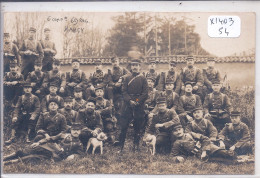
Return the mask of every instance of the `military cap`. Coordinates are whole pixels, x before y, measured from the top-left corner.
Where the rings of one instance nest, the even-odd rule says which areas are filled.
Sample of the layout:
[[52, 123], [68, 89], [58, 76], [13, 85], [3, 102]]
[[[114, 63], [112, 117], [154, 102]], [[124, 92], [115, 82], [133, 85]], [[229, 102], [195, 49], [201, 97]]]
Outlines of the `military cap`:
[[49, 28], [45, 28], [44, 31], [44, 32], [49, 31], [51, 30]]
[[117, 57], [112, 57], [111, 60], [112, 63], [118, 62], [116, 61], [119, 60], [119, 58]]
[[186, 86], [187, 85], [191, 85], [192, 87], [192, 82], [187, 81], [187, 83], [186, 81], [184, 85]]
[[28, 87], [32, 88], [31, 83], [26, 81], [23, 83], [23, 87], [25, 88], [29, 88]]
[[90, 102], [94, 103], [95, 105], [96, 103], [96, 102], [95, 98], [91, 97], [89, 97], [89, 100], [88, 98], [87, 103]]
[[169, 129], [173, 131], [177, 130], [179, 128], [183, 128], [180, 122], [179, 122], [175, 124], [170, 127]]
[[4, 37], [10, 37], [10, 34], [8, 33], [4, 33]]
[[100, 89], [103, 90], [104, 89], [102, 85], [97, 85], [97, 88], [96, 86], [95, 91]]
[[241, 113], [238, 111], [232, 111], [231, 114], [231, 116], [240, 116]]
[[213, 79], [212, 84], [220, 84], [220, 80], [216, 80], [218, 79], [214, 80]]
[[64, 102], [72, 102], [73, 100], [73, 99], [70, 95], [68, 98], [67, 96], [64, 100]]
[[80, 60], [76, 58], [74, 58], [73, 60], [72, 58], [72, 63], [75, 62], [79, 62], [80, 64]]
[[155, 77], [149, 76], [148, 75], [147, 80], [152, 80], [154, 83], [156, 81]]
[[213, 57], [209, 57], [207, 61], [214, 61], [215, 63], [215, 58]]
[[171, 65], [177, 66], [176, 65], [176, 61], [172, 60], [168, 63]]
[[40, 60], [36, 60], [35, 63], [36, 66], [42, 66], [42, 61]]
[[51, 82], [49, 86], [52, 87], [50, 86], [57, 87], [58, 89], [58, 84], [55, 82]]
[[36, 29], [34, 27], [30, 27], [29, 31], [36, 32]]
[[17, 60], [15, 58], [14, 60], [10, 60], [10, 64], [9, 62], [10, 67], [14, 67], [17, 66]]
[[80, 123], [77, 123], [73, 122], [71, 128], [73, 130], [81, 130], [81, 128], [82, 128]]
[[166, 98], [162, 96], [161, 96], [157, 99], [156, 103], [159, 104], [166, 103]]
[[82, 88], [80, 86], [76, 86], [74, 89], [74, 92], [82, 92]]
[[100, 60], [99, 58], [95, 60], [95, 64], [98, 65], [103, 64], [101, 62], [101, 58]]
[[193, 56], [187, 56], [186, 61], [190, 60], [194, 60]]
[[174, 84], [174, 81], [172, 79], [168, 78], [167, 78], [165, 83], [168, 84]]
[[60, 65], [60, 60], [58, 59], [54, 59], [53, 62], [53, 64], [58, 65]]
[[137, 64], [141, 63], [141, 60], [140, 59], [133, 59], [129, 62], [131, 62], [131, 64], [139, 63]]
[[193, 111], [193, 113], [198, 110], [203, 110], [203, 108], [201, 107], [195, 107], [197, 108], [193, 109], [192, 113]]

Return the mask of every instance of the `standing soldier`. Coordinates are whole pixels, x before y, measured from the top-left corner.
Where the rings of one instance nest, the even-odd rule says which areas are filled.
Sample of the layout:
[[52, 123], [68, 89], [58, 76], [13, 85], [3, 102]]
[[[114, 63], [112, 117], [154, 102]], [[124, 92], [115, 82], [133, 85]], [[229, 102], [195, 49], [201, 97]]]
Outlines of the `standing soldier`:
[[204, 83], [207, 88], [207, 93], [211, 93], [213, 91], [212, 86], [212, 82], [216, 80], [219, 81], [221, 81], [220, 72], [214, 67], [215, 65], [215, 59], [213, 58], [209, 58], [207, 62], [207, 65], [208, 67], [204, 69], [203, 70]]
[[21, 70], [25, 80], [26, 80], [27, 76], [29, 72], [33, 71], [34, 67], [34, 64], [36, 60], [40, 60], [42, 61], [44, 53], [41, 45], [35, 38], [36, 30], [35, 28], [31, 27], [29, 30], [29, 38], [25, 40], [24, 41], [20, 49], [20, 54], [22, 57], [22, 65]]
[[155, 108], [156, 104], [156, 97], [155, 97], [157, 94], [157, 90], [154, 88], [155, 78], [151, 77], [147, 77], [148, 89], [148, 97], [146, 101], [145, 102], [145, 107], [148, 112], [152, 111]]
[[217, 129], [219, 131], [221, 131], [225, 125], [226, 123], [230, 123], [230, 114], [232, 110], [232, 107], [229, 99], [227, 95], [220, 92], [220, 87], [221, 89], [220, 82], [216, 80], [213, 82], [212, 89], [213, 87], [213, 92], [207, 95], [204, 102], [203, 106], [205, 113], [205, 118], [209, 119], [214, 125]]
[[11, 42], [9, 33], [4, 33], [4, 45], [3, 49], [4, 57], [4, 73], [10, 71], [10, 62], [14, 60], [18, 60], [17, 61], [19, 67], [21, 65], [21, 61], [19, 53], [19, 49], [18, 49], [17, 45]]
[[73, 108], [75, 111], [79, 111], [81, 109], [85, 109], [86, 103], [86, 101], [82, 98], [83, 96], [82, 88], [80, 86], [76, 86], [74, 89], [74, 95], [73, 104]]
[[204, 82], [203, 77], [201, 70], [194, 66], [194, 58], [191, 56], [190, 56], [186, 58], [187, 66], [183, 68], [180, 75], [182, 83], [182, 92], [181, 96], [184, 92], [184, 88], [185, 89], [184, 85], [186, 82], [190, 82], [192, 85], [193, 89], [193, 93], [199, 95], [201, 99], [201, 101], [204, 101], [203, 86]]
[[26, 81], [31, 83], [32, 87], [32, 93], [37, 96], [40, 100], [41, 101], [43, 97], [42, 92], [43, 92], [42, 87], [43, 82], [45, 75], [44, 71], [43, 73], [42, 70], [42, 62], [39, 60], [35, 61], [34, 70], [35, 68], [35, 70], [29, 73], [27, 78]]
[[169, 65], [169, 69], [167, 73], [163, 72], [160, 74], [160, 78], [158, 82], [157, 89], [159, 91], [163, 91], [165, 90], [166, 80], [170, 80], [174, 82], [175, 89], [174, 87], [174, 89], [175, 93], [180, 94], [181, 84], [181, 80], [180, 76], [177, 72], [176, 67], [177, 69], [176, 64], [176, 62], [174, 61], [170, 61]]
[[81, 70], [80, 69], [80, 61], [77, 59], [72, 59], [72, 71], [66, 73], [66, 88], [65, 90], [67, 95], [69, 96], [73, 96], [74, 90], [75, 87], [78, 86], [84, 88], [85, 88], [86, 82], [87, 82], [86, 77], [86, 73]]
[[158, 73], [156, 71], [156, 61], [155, 59], [151, 59], [149, 62], [148, 67], [149, 71], [145, 74], [145, 77], [148, 78], [148, 77], [150, 78], [154, 78], [155, 81], [154, 86], [155, 88], [158, 84], [158, 82], [160, 77]]
[[252, 153], [252, 147], [251, 143], [250, 132], [247, 125], [245, 123], [241, 122], [240, 116], [240, 112], [236, 111], [233, 111], [231, 114], [231, 119], [232, 123], [227, 123], [220, 133], [219, 136], [220, 140], [220, 146], [227, 149], [234, 151], [238, 154], [241, 155], [249, 153]]
[[66, 82], [65, 75], [64, 73], [60, 71], [60, 61], [58, 59], [54, 59], [53, 65], [53, 69], [52, 70], [47, 72], [43, 81], [43, 88], [46, 95], [48, 92], [49, 84], [51, 83], [55, 83], [58, 88], [58, 94], [61, 95], [64, 93], [65, 89]]
[[40, 112], [40, 102], [37, 96], [36, 96], [31, 93], [32, 91], [31, 83], [25, 82], [24, 85], [24, 92], [25, 94], [19, 97], [18, 101], [15, 108], [12, 121], [12, 125], [11, 138], [7, 141], [5, 143], [9, 144], [13, 142], [16, 138], [15, 135], [18, 129], [20, 130], [24, 129], [27, 130], [26, 141], [28, 144], [30, 141], [30, 135], [33, 130], [34, 132], [36, 122]]
[[55, 43], [51, 41], [50, 40], [50, 30], [49, 28], [45, 28], [44, 31], [45, 39], [43, 40], [41, 40], [41, 44], [44, 52], [44, 57], [42, 62], [43, 64], [42, 70], [45, 72], [45, 71], [49, 71], [52, 70], [52, 64], [54, 59], [54, 55], [55, 56], [57, 52], [56, 50]]
[[[139, 147], [139, 143], [143, 128], [144, 128], [145, 116], [144, 105], [145, 101], [148, 97], [148, 87], [147, 80], [141, 73], [140, 75], [141, 65], [140, 56], [136, 55], [137, 57], [132, 59], [131, 64], [131, 74], [127, 75], [123, 83], [122, 90], [123, 95], [125, 103], [121, 124], [121, 132], [119, 137], [119, 141], [118, 145], [121, 146], [121, 151], [123, 151], [126, 136], [127, 130], [131, 121], [133, 120], [134, 130], [134, 146], [133, 150], [137, 149], [138, 151]], [[139, 54], [138, 51], [137, 54]]]

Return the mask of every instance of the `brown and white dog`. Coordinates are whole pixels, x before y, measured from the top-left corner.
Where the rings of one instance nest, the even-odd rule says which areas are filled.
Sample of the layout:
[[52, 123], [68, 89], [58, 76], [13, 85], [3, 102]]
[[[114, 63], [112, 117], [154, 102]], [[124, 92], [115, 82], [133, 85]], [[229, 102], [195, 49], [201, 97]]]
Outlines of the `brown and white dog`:
[[93, 146], [92, 153], [93, 155], [94, 153], [96, 149], [96, 148], [100, 147], [100, 151], [102, 155], [103, 153], [103, 141], [107, 140], [107, 137], [105, 133], [101, 132], [97, 135], [97, 137], [90, 138], [87, 144], [86, 152], [88, 151], [91, 145]]
[[143, 140], [150, 151], [151, 154], [154, 155], [155, 155], [156, 150], [155, 146], [156, 148], [156, 137], [155, 135], [147, 134], [143, 139]]

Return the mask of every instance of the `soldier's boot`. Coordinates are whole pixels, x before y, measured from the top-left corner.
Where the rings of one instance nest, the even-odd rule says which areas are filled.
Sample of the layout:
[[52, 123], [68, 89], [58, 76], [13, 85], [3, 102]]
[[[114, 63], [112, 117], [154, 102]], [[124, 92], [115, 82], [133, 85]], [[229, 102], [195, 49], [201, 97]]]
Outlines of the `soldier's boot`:
[[11, 136], [9, 140], [5, 141], [5, 144], [10, 144], [14, 142], [16, 138], [15, 133], [16, 135], [16, 133], [15, 129], [12, 129], [11, 132]]
[[3, 161], [8, 161], [9, 160], [17, 157], [17, 153], [16, 152], [12, 152], [12, 153], [3, 157]]
[[32, 142], [30, 140], [31, 129], [28, 129], [28, 132], [26, 136], [26, 142], [28, 143]]

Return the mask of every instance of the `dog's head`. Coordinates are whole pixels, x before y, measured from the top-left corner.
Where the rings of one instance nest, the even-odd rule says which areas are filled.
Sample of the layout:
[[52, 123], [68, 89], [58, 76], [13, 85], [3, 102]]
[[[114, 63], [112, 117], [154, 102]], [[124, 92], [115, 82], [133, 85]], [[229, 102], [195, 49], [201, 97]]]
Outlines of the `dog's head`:
[[151, 135], [147, 135], [143, 138], [143, 142], [147, 144], [146, 145], [152, 142], [153, 138], [153, 136]]
[[97, 139], [101, 141], [104, 141], [108, 139], [107, 135], [103, 132], [102, 132], [97, 135]]

